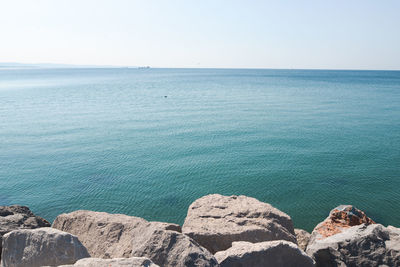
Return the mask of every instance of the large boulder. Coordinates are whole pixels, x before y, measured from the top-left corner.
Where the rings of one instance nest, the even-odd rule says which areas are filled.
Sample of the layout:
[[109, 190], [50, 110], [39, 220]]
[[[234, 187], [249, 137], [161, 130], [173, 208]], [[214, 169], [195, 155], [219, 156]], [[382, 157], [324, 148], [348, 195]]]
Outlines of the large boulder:
[[84, 211], [77, 211], [67, 214], [62, 214], [57, 217], [53, 223], [53, 227], [76, 235], [88, 249], [89, 253], [94, 257], [105, 258], [112, 258], [147, 257], [160, 266], [216, 266], [217, 262], [211, 253], [187, 236], [176, 231], [168, 230], [159, 223], [149, 222], [141, 218], [119, 214], [110, 214], [102, 212]]
[[296, 238], [291, 218], [283, 212], [266, 203], [261, 202], [254, 198], [243, 196], [224, 196], [217, 194], [211, 194], [198, 199], [190, 205], [186, 219], [182, 228], [182, 232], [186, 234], [213, 253], [228, 249], [234, 241], [238, 241], [259, 242], [275, 240], [286, 240], [296, 243]]
[[314, 229], [312, 233], [311, 239], [322, 239], [341, 232], [345, 230], [350, 227], [362, 224], [374, 224], [375, 222], [370, 218], [362, 211], [358, 209], [351, 205], [341, 205], [337, 207], [330, 211], [329, 216], [322, 222], [317, 225]]
[[317, 266], [338, 266], [342, 267], [349, 266], [400, 266], [400, 229], [392, 227], [387, 228], [379, 224], [361, 224], [361, 225], [350, 227], [337, 234], [325, 238], [319, 239], [315, 238], [310, 240], [306, 250], [307, 254], [315, 259]]
[[302, 229], [294, 229], [297, 241], [299, 248], [305, 251], [311, 237], [311, 234], [306, 231]]
[[2, 240], [2, 236], [9, 232], [19, 229], [33, 229], [41, 227], [49, 227], [50, 223], [44, 219], [33, 214], [28, 207], [16, 205], [10, 206], [0, 206], [0, 259], [1, 261]]
[[76, 236], [51, 228], [48, 227], [44, 228], [25, 230], [15, 230], [3, 236], [3, 255], [1, 263], [1, 267], [24, 267], [28, 266], [32, 267], [36, 267], [48, 265], [55, 266], [74, 263], [78, 260], [90, 256], [86, 249], [81, 243]]
[[159, 267], [159, 266], [155, 264], [149, 259], [141, 257], [133, 257], [131, 258], [118, 258], [110, 259], [92, 258], [88, 258], [82, 259], [76, 262], [75, 264], [71, 265], [67, 265], [57, 266], [60, 267]]
[[278, 241], [269, 241], [257, 243], [242, 242], [233, 242], [232, 247], [227, 250], [217, 252], [215, 256], [221, 267], [292, 267], [313, 267], [315, 262], [293, 243], [281, 240]]

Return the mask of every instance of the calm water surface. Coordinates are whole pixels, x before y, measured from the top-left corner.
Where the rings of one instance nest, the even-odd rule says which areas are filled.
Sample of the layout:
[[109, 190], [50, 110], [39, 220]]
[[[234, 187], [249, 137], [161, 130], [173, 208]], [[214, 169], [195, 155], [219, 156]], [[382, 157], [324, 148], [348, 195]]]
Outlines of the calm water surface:
[[33, 211], [49, 220], [53, 220], [58, 214], [79, 209], [86, 209], [133, 215], [155, 220], [183, 223], [189, 204], [199, 197], [211, 193], [248, 195], [270, 203], [292, 216], [296, 227], [311, 230], [335, 205], [351, 203], [364, 210], [378, 222], [400, 226], [400, 72], [384, 71], [245, 70], [201, 69], [128, 69], [46, 69], [0, 70], [0, 205], [19, 204], [28, 205]]

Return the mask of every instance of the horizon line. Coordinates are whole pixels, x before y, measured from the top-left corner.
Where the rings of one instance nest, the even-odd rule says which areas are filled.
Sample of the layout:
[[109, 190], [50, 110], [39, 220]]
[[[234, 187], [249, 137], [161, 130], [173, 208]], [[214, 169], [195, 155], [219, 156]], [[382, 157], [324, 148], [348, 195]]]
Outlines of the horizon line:
[[[12, 67], [16, 68], [21, 67], [44, 68], [52, 69], [63, 68], [121, 68], [138, 68], [161, 69], [214, 69], [251, 70], [316, 70], [339, 71], [400, 71], [400, 69], [373, 69], [339, 68], [285, 68], [263, 67], [164, 67], [160, 66], [140, 65], [126, 65], [90, 64], [49, 63], [32, 63], [10, 62], [0, 62], [0, 69], [8, 69], [5, 67]], [[10, 64], [10, 66], [6, 66], [6, 64]]]

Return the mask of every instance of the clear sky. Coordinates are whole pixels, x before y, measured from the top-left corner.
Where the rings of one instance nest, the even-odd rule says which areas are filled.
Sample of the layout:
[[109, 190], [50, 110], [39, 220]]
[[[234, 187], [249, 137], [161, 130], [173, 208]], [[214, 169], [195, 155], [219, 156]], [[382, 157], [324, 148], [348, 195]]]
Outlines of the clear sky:
[[281, 68], [365, 69], [400, 69], [400, 0], [323, 0], [319, 1], [283, 0], [279, 1], [225, 0], [138, 0], [0, 0], [0, 62], [89, 64], [104, 65], [120, 65], [166, 67]]

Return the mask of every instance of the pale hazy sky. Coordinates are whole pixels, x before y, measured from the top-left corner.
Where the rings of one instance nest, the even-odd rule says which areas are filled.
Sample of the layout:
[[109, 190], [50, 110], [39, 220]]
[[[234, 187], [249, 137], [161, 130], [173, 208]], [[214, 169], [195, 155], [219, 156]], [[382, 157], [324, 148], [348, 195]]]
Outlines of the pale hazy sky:
[[91, 64], [167, 67], [216, 67], [239, 68], [313, 68], [336, 69], [400, 69], [400, 0], [324, 0], [318, 1], [284, 0], [280, 1], [224, 0], [145, 0], [141, 1], [117, 0], [0, 0], [0, 62]]

